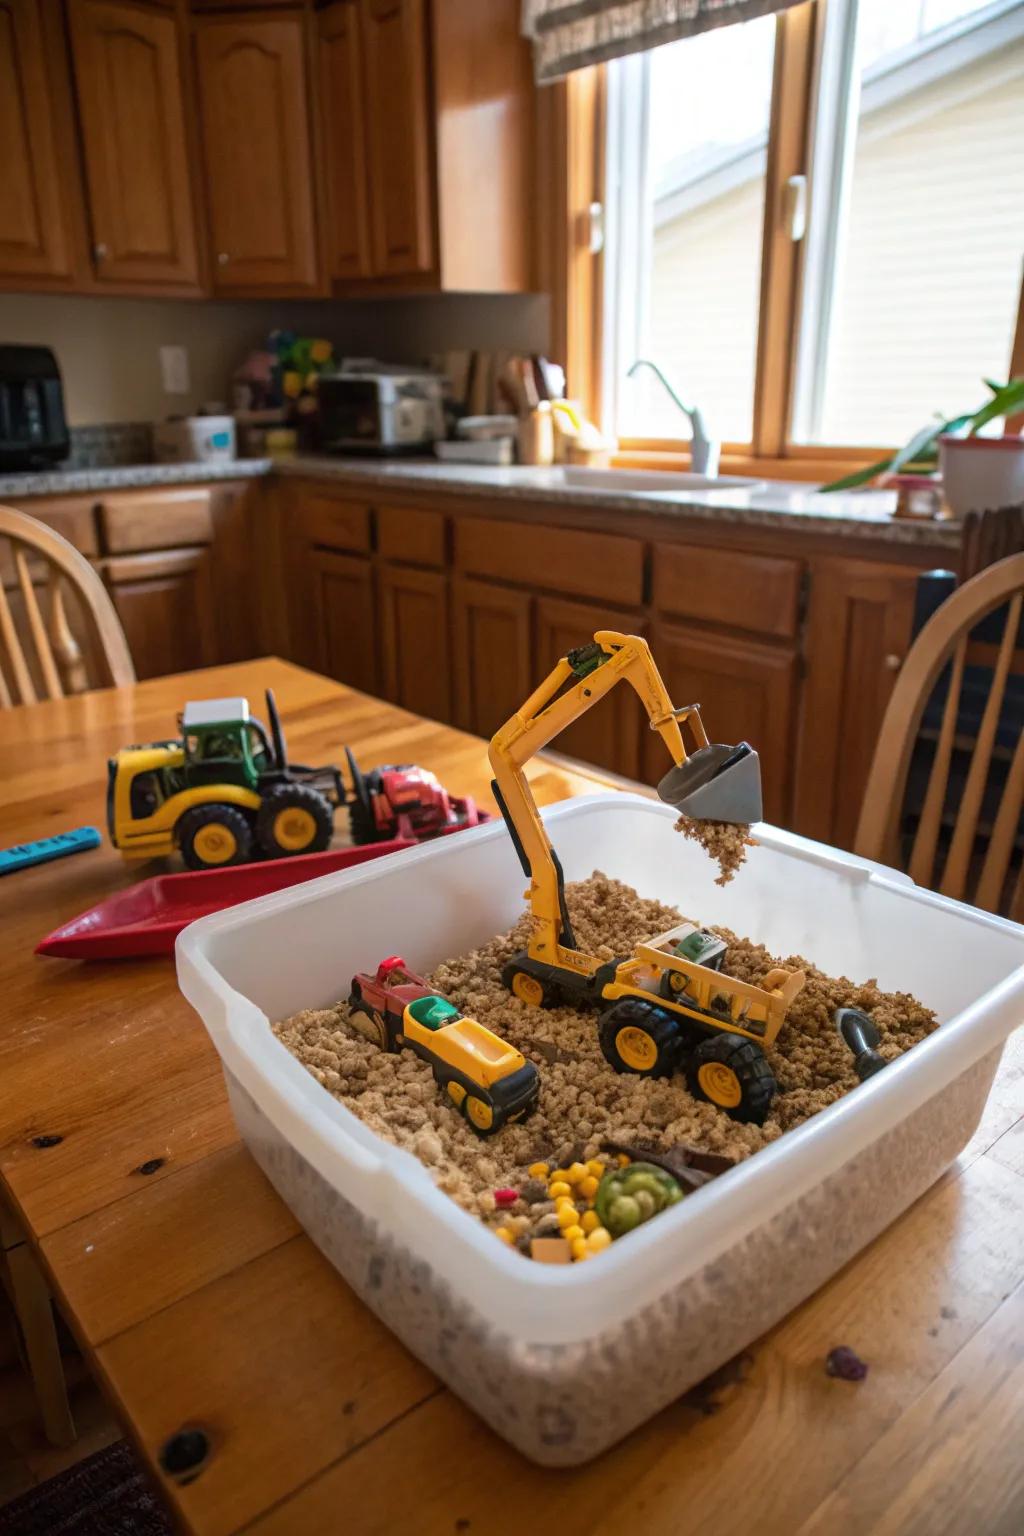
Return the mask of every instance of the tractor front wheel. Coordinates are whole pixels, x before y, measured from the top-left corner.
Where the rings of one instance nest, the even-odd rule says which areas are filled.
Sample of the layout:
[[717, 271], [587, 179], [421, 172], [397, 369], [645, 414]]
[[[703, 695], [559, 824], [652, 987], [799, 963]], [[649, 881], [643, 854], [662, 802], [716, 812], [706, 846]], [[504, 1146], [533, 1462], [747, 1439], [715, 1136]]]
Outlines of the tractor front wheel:
[[251, 859], [253, 850], [253, 835], [249, 819], [237, 808], [229, 805], [207, 804], [188, 811], [180, 818], [176, 831], [184, 862], [189, 869], [198, 870], [241, 864]]
[[616, 1003], [601, 1016], [599, 1023], [599, 1040], [604, 1057], [617, 1072], [648, 1076], [669, 1076], [675, 1069], [684, 1032], [674, 1016], [656, 1005], [636, 998], [625, 998]]
[[777, 1089], [777, 1083], [760, 1046], [755, 1042], [736, 1035], [723, 1033], [704, 1040], [693, 1050], [686, 1064], [687, 1084], [694, 1097], [710, 1102], [735, 1120], [759, 1125], [763, 1124]]
[[333, 810], [327, 799], [315, 789], [301, 784], [284, 784], [275, 787], [266, 794], [258, 810], [256, 820], [256, 837], [261, 850], [271, 859], [325, 850], [329, 846], [333, 832]]

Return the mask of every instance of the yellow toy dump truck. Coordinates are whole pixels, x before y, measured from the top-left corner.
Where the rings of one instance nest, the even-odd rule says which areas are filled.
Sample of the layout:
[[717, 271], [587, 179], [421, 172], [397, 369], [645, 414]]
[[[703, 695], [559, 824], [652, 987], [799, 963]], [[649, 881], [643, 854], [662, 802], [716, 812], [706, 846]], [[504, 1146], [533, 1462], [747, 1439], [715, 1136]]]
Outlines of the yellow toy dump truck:
[[513, 1047], [476, 1021], [462, 1016], [455, 1006], [438, 994], [397, 955], [382, 961], [374, 973], [357, 973], [352, 982], [349, 1006], [354, 1026], [381, 1048], [396, 1052], [407, 1046], [430, 1064], [435, 1081], [479, 1136], [492, 1135], [510, 1122], [523, 1119], [537, 1106], [540, 1083], [538, 1069]]

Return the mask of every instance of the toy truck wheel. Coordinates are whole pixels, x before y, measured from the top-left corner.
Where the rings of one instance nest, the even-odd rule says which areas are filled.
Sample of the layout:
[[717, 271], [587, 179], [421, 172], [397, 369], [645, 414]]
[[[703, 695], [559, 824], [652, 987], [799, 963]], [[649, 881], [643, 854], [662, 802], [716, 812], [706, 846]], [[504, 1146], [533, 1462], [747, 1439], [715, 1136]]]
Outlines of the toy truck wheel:
[[383, 1050], [390, 1050], [390, 1045], [387, 1028], [379, 1016], [374, 1013], [366, 1003], [350, 998], [349, 1007], [350, 1022], [353, 1028], [379, 1048]]
[[284, 784], [271, 789], [264, 798], [256, 816], [256, 834], [259, 847], [268, 857], [277, 858], [323, 850], [328, 847], [333, 833], [333, 812], [330, 803], [316, 790], [303, 784]]
[[246, 816], [234, 806], [207, 804], [186, 812], [179, 820], [176, 831], [183, 858], [188, 868], [195, 870], [241, 864], [252, 858], [253, 846], [252, 828]]
[[502, 969], [502, 980], [507, 989], [522, 1002], [534, 1007], [551, 1007], [560, 999], [557, 990], [551, 983], [525, 969], [518, 960], [513, 959]]
[[639, 999], [627, 998], [621, 1000], [603, 1014], [599, 1022], [599, 1040], [604, 1057], [616, 1071], [649, 1076], [668, 1076], [676, 1069], [683, 1032], [677, 1020], [663, 1009]]
[[462, 1111], [470, 1126], [478, 1136], [483, 1137], [490, 1135], [501, 1129], [504, 1122], [504, 1116], [501, 1110], [495, 1108], [489, 1103], [472, 1092], [467, 1092], [462, 1104]]
[[701, 1042], [692, 1052], [686, 1065], [687, 1084], [694, 1097], [710, 1102], [735, 1120], [762, 1125], [777, 1089], [777, 1083], [760, 1046], [755, 1042], [735, 1035], [721, 1034]]

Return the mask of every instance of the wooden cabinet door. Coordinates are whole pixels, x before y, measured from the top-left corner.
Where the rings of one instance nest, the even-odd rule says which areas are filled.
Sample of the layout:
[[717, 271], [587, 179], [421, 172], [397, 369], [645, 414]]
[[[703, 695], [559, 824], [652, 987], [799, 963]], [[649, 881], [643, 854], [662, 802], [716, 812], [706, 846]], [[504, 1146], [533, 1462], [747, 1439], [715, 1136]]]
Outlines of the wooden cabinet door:
[[852, 846], [864, 788], [881, 721], [910, 640], [919, 571], [910, 568], [849, 559], [823, 560], [812, 571], [805, 645], [806, 665], [792, 826], [800, 833], [847, 848]]
[[203, 155], [215, 288], [225, 293], [263, 288], [297, 290], [316, 288], [317, 270], [305, 47], [304, 15], [253, 15], [240, 18], [201, 15], [194, 20], [199, 95], [203, 128]]
[[[641, 746], [647, 730], [647, 717], [634, 691], [627, 685], [621, 685], [550, 743], [552, 749], [633, 779], [641, 775]], [[596, 605], [554, 598], [538, 598], [536, 605], [536, 675], [534, 687], [567, 652], [592, 640], [595, 633], [605, 628], [642, 636], [646, 625], [641, 616]]]
[[376, 632], [373, 573], [369, 559], [339, 554], [329, 550], [309, 549], [306, 558], [306, 600], [310, 608], [314, 638], [313, 665], [326, 675], [367, 693], [379, 692], [378, 650]]
[[72, 0], [69, 16], [92, 232], [94, 269], [99, 281], [198, 284], [198, 251], [186, 131], [178, 24], [175, 15], [112, 0]]
[[105, 562], [105, 576], [115, 608], [124, 628], [138, 677], [142, 679], [212, 665], [219, 660], [213, 612], [210, 554], [206, 547], [115, 557]]
[[446, 579], [442, 573], [383, 563], [379, 568], [385, 695], [401, 706], [434, 720], [449, 722], [452, 717], [451, 688], [451, 644]]
[[331, 278], [362, 278], [371, 272], [369, 213], [367, 193], [361, 14], [358, 0], [335, 0], [318, 17], [318, 50], [320, 97], [325, 164], [327, 261]]
[[59, 24], [59, 13], [49, 0], [0, 0], [0, 142], [3, 166], [0, 176], [0, 278], [67, 279], [73, 275], [72, 232], [66, 203], [62, 195], [63, 164], [56, 136], [57, 109], [49, 39], [43, 23]]
[[373, 270], [378, 275], [402, 275], [430, 271], [434, 264], [434, 221], [427, 80], [428, 60], [424, 0], [361, 0], [365, 45], [366, 110], [369, 159]]
[[[654, 627], [650, 645], [675, 706], [697, 703], [710, 741], [734, 744], [746, 740], [760, 753], [765, 819], [786, 827], [789, 821], [796, 709], [798, 661], [794, 650], [721, 634], [709, 629], [664, 624]], [[652, 733], [647, 739], [645, 778], [655, 784], [671, 766], [661, 740]], [[684, 741], [690, 746], [684, 725]]]
[[452, 581], [455, 660], [456, 724], [488, 739], [517, 710], [539, 681], [533, 677], [531, 630], [532, 599], [529, 593], [459, 576]]

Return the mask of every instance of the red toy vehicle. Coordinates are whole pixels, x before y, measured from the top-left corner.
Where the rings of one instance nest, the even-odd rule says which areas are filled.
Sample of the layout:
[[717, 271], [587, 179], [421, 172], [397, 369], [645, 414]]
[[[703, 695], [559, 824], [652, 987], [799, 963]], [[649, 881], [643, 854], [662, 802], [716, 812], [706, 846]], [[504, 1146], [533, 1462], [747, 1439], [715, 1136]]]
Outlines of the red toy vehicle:
[[398, 1051], [406, 1045], [430, 1064], [436, 1082], [480, 1137], [493, 1134], [509, 1122], [523, 1118], [535, 1108], [539, 1093], [538, 1069], [516, 1049], [476, 1021], [462, 1016], [455, 1006], [432, 990], [424, 979], [408, 969], [400, 956], [382, 960], [375, 973], [359, 973], [353, 978], [349, 1004], [353, 1025], [384, 1050]]
[[363, 775], [350, 748], [345, 748], [353, 792], [349, 807], [351, 839], [357, 845], [401, 838], [422, 841], [480, 824], [491, 819], [488, 813], [477, 808], [472, 797], [451, 797], [431, 771], [415, 765], [383, 765]]

